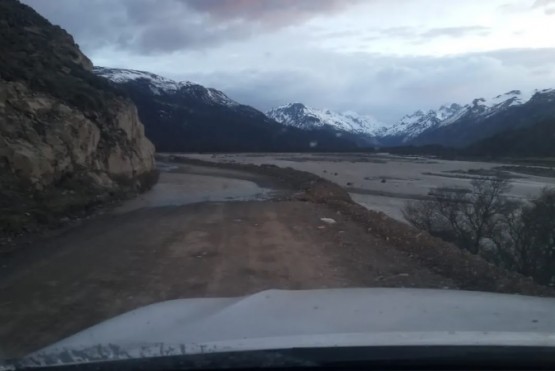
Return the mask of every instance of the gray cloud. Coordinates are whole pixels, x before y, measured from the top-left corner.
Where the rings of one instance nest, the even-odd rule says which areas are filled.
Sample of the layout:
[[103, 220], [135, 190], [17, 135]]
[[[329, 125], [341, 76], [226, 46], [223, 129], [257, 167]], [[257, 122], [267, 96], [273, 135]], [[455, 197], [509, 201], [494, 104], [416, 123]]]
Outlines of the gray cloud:
[[555, 4], [555, 0], [536, 0], [532, 6], [532, 8], [541, 8], [549, 6]]
[[[435, 108], [441, 104], [452, 102], [464, 103], [480, 96], [491, 97], [510, 90], [555, 87], [555, 49], [513, 49], [442, 57], [420, 56], [395, 56], [396, 49], [389, 49], [389, 40], [394, 44], [416, 44], [438, 40], [439, 44], [456, 42], [459, 38], [488, 36], [490, 29], [476, 25], [457, 27], [397, 27], [369, 29], [366, 23], [329, 23], [318, 21], [296, 28], [313, 17], [326, 16], [353, 4], [357, 1], [321, 0], [84, 0], [24, 0], [53, 22], [61, 25], [71, 33], [95, 63], [107, 66], [145, 70], [179, 80], [188, 80], [221, 89], [235, 99], [263, 110], [293, 101], [300, 101], [313, 106], [341, 110], [354, 110], [364, 114], [372, 114], [385, 121], [392, 122], [409, 112], [419, 109]], [[364, 47], [371, 44], [380, 45], [391, 55], [372, 54], [367, 51], [381, 49]], [[541, 2], [542, 9], [550, 3]], [[524, 10], [531, 11], [529, 2]]]
[[74, 35], [87, 52], [108, 45], [126, 49], [138, 54], [149, 54], [164, 53], [187, 49], [203, 49], [229, 41], [245, 39], [257, 34], [274, 31], [281, 28], [302, 23], [316, 16], [340, 11], [361, 0], [167, 0], [163, 1], [149, 0], [90, 0], [86, 1], [64, 0], [51, 1], [35, 0], [23, 0], [52, 22], [61, 25]]
[[420, 37], [426, 38], [435, 37], [449, 37], [458, 38], [467, 36], [472, 35], [487, 36], [491, 31], [488, 27], [476, 26], [469, 26], [467, 27], [451, 27], [439, 28], [431, 29], [427, 31], [420, 34]]
[[[555, 48], [533, 50], [513, 49], [484, 53], [478, 53], [446, 57], [399, 57], [365, 54], [345, 56], [330, 54], [312, 56], [300, 55], [299, 58], [306, 58], [309, 63], [319, 61], [319, 75], [310, 71], [287, 68], [272, 71], [254, 70], [245, 70], [234, 73], [202, 73], [173, 76], [177, 78], [187, 78], [220, 88], [237, 100], [248, 103], [262, 110], [291, 102], [299, 101], [317, 107], [324, 107], [337, 110], [354, 110], [361, 113], [374, 115], [385, 122], [394, 122], [404, 115], [419, 109], [433, 109], [445, 103], [467, 103], [478, 97], [491, 97], [515, 89], [529, 90], [552, 87], [555, 83]], [[322, 79], [320, 75], [331, 76], [333, 71], [333, 79]]]
[[555, 14], [555, 0], [536, 0], [532, 6], [532, 9], [535, 9], [539, 8], [543, 9], [545, 14], [547, 15], [551, 15]]
[[502, 5], [498, 8], [501, 12], [510, 13], [519, 13], [533, 11], [538, 9], [543, 10], [545, 15], [551, 15], [555, 13], [555, 0], [535, 0], [532, 4], [528, 3], [523, 3], [522, 1], [516, 2], [510, 2]]
[[281, 26], [300, 22], [313, 17], [318, 14], [335, 12], [355, 3], [361, 0], [358, 0], [252, 0], [180, 0], [186, 3], [192, 9], [206, 13], [220, 20], [238, 19], [264, 23], [268, 26]]
[[384, 37], [407, 38], [413, 38], [416, 36], [418, 36], [419, 32], [417, 28], [411, 27], [394, 27], [385, 29], [378, 31], [379, 34]]
[[465, 26], [463, 27], [448, 27], [424, 29], [413, 27], [395, 27], [378, 30], [375, 31], [373, 35], [366, 36], [362, 39], [369, 41], [378, 40], [382, 38], [392, 38], [403, 39], [415, 43], [422, 43], [430, 41], [432, 39], [444, 37], [455, 38], [459, 38], [471, 36], [488, 36], [491, 32], [491, 28], [480, 26]]

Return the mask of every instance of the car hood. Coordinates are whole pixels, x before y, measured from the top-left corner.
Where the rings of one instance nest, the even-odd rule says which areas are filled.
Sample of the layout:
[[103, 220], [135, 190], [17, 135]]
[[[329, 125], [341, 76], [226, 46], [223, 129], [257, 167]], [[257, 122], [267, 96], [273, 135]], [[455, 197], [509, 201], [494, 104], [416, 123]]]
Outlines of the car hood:
[[32, 364], [81, 361], [85, 360], [129, 358], [202, 353], [313, 347], [363, 346], [463, 345], [555, 346], [555, 299], [454, 290], [394, 289], [369, 288], [365, 289], [333, 289], [292, 291], [270, 290], [239, 298], [207, 298], [174, 300], [149, 305], [110, 319], [30, 355], [25, 359], [32, 360]]

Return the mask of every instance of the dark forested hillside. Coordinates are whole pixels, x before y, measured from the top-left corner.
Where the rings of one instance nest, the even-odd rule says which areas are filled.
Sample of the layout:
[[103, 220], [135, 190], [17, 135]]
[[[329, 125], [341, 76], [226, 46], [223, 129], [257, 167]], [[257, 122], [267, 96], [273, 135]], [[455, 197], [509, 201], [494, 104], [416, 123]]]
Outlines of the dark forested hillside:
[[340, 138], [333, 132], [326, 130], [303, 130], [282, 125], [252, 107], [240, 104], [230, 99], [220, 91], [189, 82], [179, 83], [156, 75], [141, 71], [101, 68], [94, 68], [96, 73], [113, 81], [116, 85], [127, 93], [137, 106], [141, 120], [144, 123], [147, 137], [154, 143], [158, 151], [195, 152], [258, 151], [341, 151], [355, 149], [356, 145], [353, 138]]
[[533, 126], [504, 132], [478, 142], [468, 147], [465, 152], [471, 155], [484, 156], [525, 157], [550, 157], [555, 156], [555, 120], [545, 120]]
[[504, 132], [522, 128], [531, 127], [535, 125], [546, 121], [555, 120], [555, 90], [548, 90], [536, 93], [529, 101], [524, 104], [510, 107], [494, 114], [484, 116], [472, 114], [470, 110], [468, 115], [464, 115], [451, 125], [447, 125], [427, 130], [426, 130], [409, 143], [413, 145], [440, 144], [444, 146], [461, 147], [467, 146], [479, 141]]

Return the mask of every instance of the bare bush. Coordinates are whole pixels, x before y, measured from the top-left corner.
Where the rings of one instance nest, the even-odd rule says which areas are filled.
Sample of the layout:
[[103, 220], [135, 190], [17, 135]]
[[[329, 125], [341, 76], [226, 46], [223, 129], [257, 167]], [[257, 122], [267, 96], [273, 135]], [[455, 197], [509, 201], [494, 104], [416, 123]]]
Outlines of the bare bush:
[[454, 242], [473, 253], [479, 253], [481, 241], [485, 238], [491, 238], [501, 222], [501, 214], [507, 210], [507, 200], [503, 195], [510, 187], [508, 180], [500, 177], [490, 178], [483, 177], [472, 180], [470, 189], [462, 188], [450, 188], [442, 187], [433, 189], [429, 192], [430, 200], [407, 203], [403, 211], [406, 219], [415, 226]]
[[555, 283], [555, 190], [544, 190], [538, 199], [533, 200], [529, 206], [525, 206], [521, 203], [509, 200], [503, 195], [511, 188], [507, 178], [495, 177], [493, 178], [479, 178], [472, 180], [470, 189], [458, 188], [435, 188], [430, 191], [428, 200], [407, 202], [403, 210], [403, 215], [411, 224], [432, 234], [452, 242], [458, 246], [475, 254], [479, 254], [496, 264], [532, 277], [543, 284]]
[[467, 207], [463, 208], [464, 218], [470, 239], [468, 249], [474, 253], [478, 253], [480, 249], [480, 244], [483, 238], [493, 239], [498, 229], [504, 222], [504, 214], [508, 211], [509, 205], [504, 193], [510, 190], [510, 185], [507, 177], [495, 177], [491, 178], [479, 178], [471, 181], [472, 192], [468, 194], [468, 200]]
[[434, 232], [434, 219], [437, 212], [434, 204], [430, 201], [407, 201], [402, 211], [404, 218], [410, 222], [414, 226], [418, 228], [426, 231], [433, 234]]
[[544, 189], [539, 197], [532, 202], [532, 205], [523, 209], [521, 221], [522, 227], [520, 239], [516, 245], [516, 251], [518, 255], [519, 269], [522, 273], [532, 276], [539, 282], [545, 284], [554, 283], [555, 275], [555, 189]]

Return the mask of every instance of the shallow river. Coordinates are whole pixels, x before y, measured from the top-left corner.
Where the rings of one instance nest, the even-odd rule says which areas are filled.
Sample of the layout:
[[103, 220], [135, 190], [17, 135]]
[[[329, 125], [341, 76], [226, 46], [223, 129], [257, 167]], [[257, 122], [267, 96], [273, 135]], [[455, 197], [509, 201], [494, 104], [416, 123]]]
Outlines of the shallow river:
[[[313, 173], [330, 180], [346, 188], [354, 200], [367, 208], [381, 211], [399, 220], [403, 220], [401, 209], [408, 199], [418, 199], [426, 196], [431, 188], [440, 186], [453, 187], [468, 187], [473, 175], [467, 172], [478, 170], [491, 170], [504, 164], [489, 162], [451, 161], [416, 157], [407, 157], [384, 154], [362, 154], [350, 153], [348, 154], [189, 154], [182, 156], [210, 161], [261, 164], [272, 164], [282, 167], [289, 167]], [[517, 199], [530, 199], [536, 197], [544, 187], [555, 187], [555, 178], [512, 173], [511, 188], [507, 196]]]

